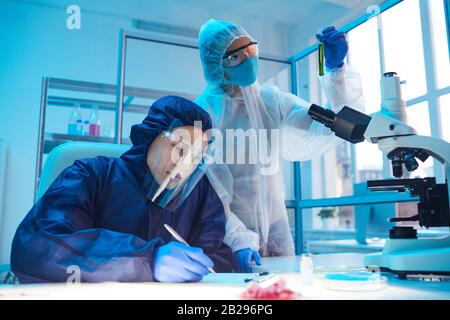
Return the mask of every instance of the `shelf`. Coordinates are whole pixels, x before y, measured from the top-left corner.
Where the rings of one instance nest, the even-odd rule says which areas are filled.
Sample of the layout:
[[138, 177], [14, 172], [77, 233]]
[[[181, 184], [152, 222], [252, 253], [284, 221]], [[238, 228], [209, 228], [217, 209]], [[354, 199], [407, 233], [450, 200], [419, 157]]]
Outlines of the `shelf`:
[[[73, 108], [77, 104], [79, 104], [81, 108], [89, 108], [94, 105], [98, 107], [99, 110], [116, 111], [116, 102], [111, 102], [99, 100], [86, 99], [66, 97], [52, 96], [48, 96], [48, 105], [57, 106], [68, 107]], [[141, 113], [147, 114], [150, 105], [131, 104], [132, 103], [126, 104], [127, 100], [124, 105], [124, 112]], [[133, 99], [129, 99], [130, 102]]]
[[[50, 133], [46, 132], [45, 135], [43, 153], [46, 154], [50, 153], [54, 148], [62, 144], [67, 142], [78, 141], [90, 142], [107, 143], [114, 143], [114, 138], [110, 137], [104, 137], [84, 136], [74, 135], [55, 133]], [[123, 139], [124, 144], [132, 145], [130, 139]]]
[[[62, 79], [58, 78], [48, 78], [49, 84], [48, 88], [68, 91], [89, 92], [99, 94], [116, 95], [116, 84], [108, 84], [93, 82], [82, 81]], [[126, 86], [124, 89], [124, 96], [129, 96], [145, 98], [152, 99], [158, 99], [163, 96], [168, 95], [177, 95], [185, 97], [191, 99], [195, 99], [195, 96], [190, 94], [164, 90], [160, 90]]]
[[[72, 80], [68, 80], [55, 78], [49, 78], [49, 89], [84, 92], [114, 96], [114, 101], [109, 101], [89, 99], [84, 99], [72, 97], [49, 95], [47, 98], [47, 104], [54, 106], [73, 107], [77, 104], [79, 104], [81, 108], [89, 108], [95, 104], [100, 110], [116, 111], [116, 104], [115, 100], [116, 96], [116, 85]], [[184, 97], [193, 101], [196, 96], [189, 94], [162, 90], [148, 89], [136, 87], [125, 87], [125, 91], [124, 95], [125, 99], [124, 104], [124, 112], [141, 113], [147, 113], [150, 105], [134, 104], [130, 103], [136, 98], [140, 98], [156, 100], [164, 96], [171, 95], [176, 95]]]

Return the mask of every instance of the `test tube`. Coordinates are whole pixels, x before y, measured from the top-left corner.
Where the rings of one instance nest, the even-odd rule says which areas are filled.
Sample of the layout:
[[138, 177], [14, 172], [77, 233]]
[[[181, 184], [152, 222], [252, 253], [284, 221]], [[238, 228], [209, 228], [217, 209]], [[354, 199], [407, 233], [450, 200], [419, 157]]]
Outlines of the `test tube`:
[[324, 48], [323, 43], [319, 43], [318, 51], [319, 69], [319, 76], [323, 76], [324, 74]]

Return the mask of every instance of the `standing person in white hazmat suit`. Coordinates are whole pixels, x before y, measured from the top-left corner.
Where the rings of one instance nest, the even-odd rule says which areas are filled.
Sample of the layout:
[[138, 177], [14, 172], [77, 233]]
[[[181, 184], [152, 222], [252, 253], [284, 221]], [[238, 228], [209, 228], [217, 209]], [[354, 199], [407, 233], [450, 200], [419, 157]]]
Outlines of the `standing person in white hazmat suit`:
[[[211, 19], [201, 27], [198, 40], [200, 56], [205, 78], [208, 84], [206, 88], [194, 102], [207, 110], [213, 120], [214, 128], [221, 131], [225, 140], [229, 139], [226, 133], [229, 129], [245, 131], [252, 130], [267, 132], [268, 151], [277, 155], [270, 160], [277, 163], [281, 158], [292, 161], [304, 161], [329, 151], [343, 141], [334, 136], [330, 130], [318, 122], [314, 122], [308, 114], [309, 103], [294, 95], [281, 91], [275, 86], [261, 87], [257, 81], [258, 69], [258, 43], [241, 27], [231, 22]], [[269, 170], [266, 162], [262, 161], [240, 163], [226, 163], [215, 165], [216, 170], [210, 170], [210, 180], [222, 200], [228, 218], [224, 242], [233, 249], [235, 268], [237, 272], [251, 272], [251, 262], [260, 263], [260, 256], [271, 256], [294, 255], [295, 251], [284, 200], [284, 186], [281, 168], [271, 165]], [[364, 103], [360, 78], [353, 68], [343, 62], [348, 50], [345, 34], [337, 31], [334, 27], [328, 27], [316, 36], [324, 45], [327, 72], [319, 79], [334, 112], [338, 112], [345, 104], [362, 111]], [[251, 140], [244, 152], [246, 160], [257, 153], [258, 146], [252, 146]], [[273, 139], [276, 129], [279, 133], [279, 139]], [[227, 145], [231, 141], [225, 141], [223, 145]], [[239, 148], [236, 153], [242, 152]]]

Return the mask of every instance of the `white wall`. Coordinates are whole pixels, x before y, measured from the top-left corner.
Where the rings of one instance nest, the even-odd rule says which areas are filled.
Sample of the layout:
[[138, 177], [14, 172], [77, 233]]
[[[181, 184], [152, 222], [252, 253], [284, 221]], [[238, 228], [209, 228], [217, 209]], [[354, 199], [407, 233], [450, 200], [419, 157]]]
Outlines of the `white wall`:
[[130, 27], [130, 22], [106, 17], [87, 15], [83, 16], [82, 29], [70, 31], [66, 28], [65, 21], [67, 16], [65, 11], [6, 1], [1, 1], [0, 6], [0, 36], [2, 47], [0, 86], [1, 99], [0, 112], [1, 116], [0, 137], [4, 138], [8, 148], [8, 164], [6, 180], [3, 227], [0, 234], [1, 248], [0, 262], [5, 263], [9, 261], [10, 244], [17, 225], [32, 206], [37, 142], [41, 78], [47, 76], [103, 82], [114, 83], [116, 70], [118, 27]]
[[[108, 83], [115, 83], [116, 79], [118, 36], [119, 28], [132, 29], [132, 19], [116, 16], [107, 16], [93, 12], [82, 12], [81, 30], [67, 30], [66, 25], [67, 16], [65, 8], [2, 0], [0, 7], [0, 138], [4, 139], [8, 152], [3, 224], [0, 228], [0, 263], [8, 263], [12, 238], [18, 225], [33, 204], [33, 197], [41, 87], [41, 79], [45, 76]], [[155, 50], [142, 49], [133, 51], [129, 56], [130, 60], [127, 85], [136, 85], [171, 90], [197, 93], [203, 86], [199, 59], [195, 53], [179, 54], [175, 50], [156, 56], [168, 48]], [[273, 29], [261, 22], [250, 22], [245, 27], [273, 54], [283, 54], [283, 36]], [[53, 131], [64, 131], [70, 110], [50, 112], [47, 120]], [[214, 18], [223, 18], [214, 13]]]

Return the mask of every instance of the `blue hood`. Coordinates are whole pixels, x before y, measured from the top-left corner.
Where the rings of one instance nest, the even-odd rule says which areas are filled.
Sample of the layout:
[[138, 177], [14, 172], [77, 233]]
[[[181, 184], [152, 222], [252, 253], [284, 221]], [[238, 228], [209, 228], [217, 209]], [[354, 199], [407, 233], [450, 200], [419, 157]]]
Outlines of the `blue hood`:
[[176, 96], [166, 96], [155, 101], [149, 110], [148, 114], [141, 124], [132, 125], [130, 136], [133, 145], [130, 150], [123, 154], [121, 158], [127, 165], [142, 185], [148, 170], [149, 171], [146, 161], [147, 150], [149, 146], [156, 138], [163, 131], [174, 128], [174, 122], [177, 124], [176, 127], [187, 126], [193, 126], [195, 121], [201, 121], [203, 132], [212, 128], [212, 121], [208, 113], [195, 103], [187, 99]]

